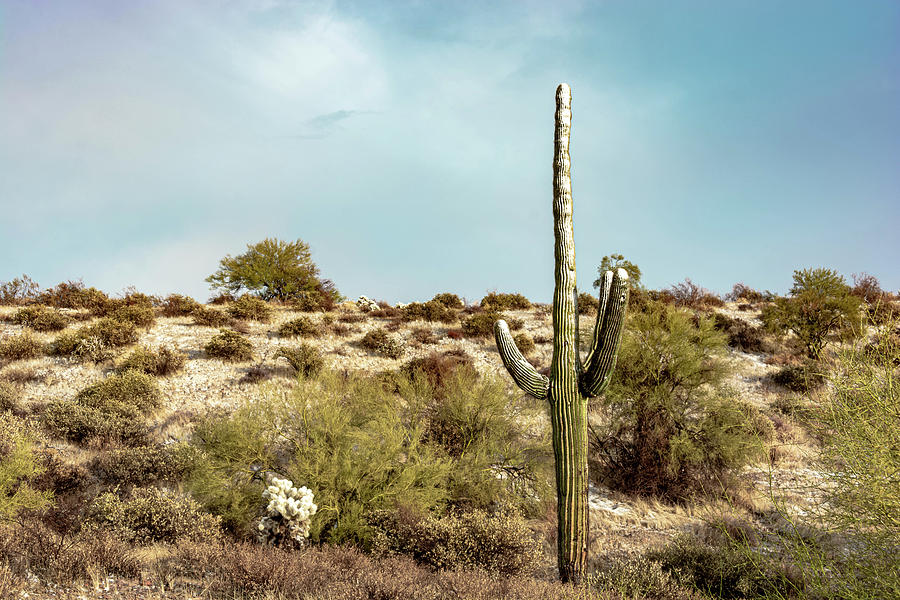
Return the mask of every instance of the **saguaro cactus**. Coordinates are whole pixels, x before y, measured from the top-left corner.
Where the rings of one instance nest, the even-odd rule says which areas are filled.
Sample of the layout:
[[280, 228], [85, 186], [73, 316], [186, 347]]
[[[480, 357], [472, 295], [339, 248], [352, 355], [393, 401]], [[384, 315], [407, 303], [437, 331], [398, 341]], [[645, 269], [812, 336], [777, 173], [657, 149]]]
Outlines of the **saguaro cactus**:
[[556, 92], [553, 204], [555, 248], [555, 286], [552, 317], [554, 336], [550, 378], [540, 374], [523, 356], [516, 346], [505, 320], [495, 322], [495, 338], [503, 363], [518, 386], [533, 397], [549, 400], [556, 471], [558, 518], [558, 566], [562, 581], [578, 583], [582, 578], [587, 552], [588, 506], [587, 419], [587, 400], [601, 393], [608, 385], [619, 345], [628, 297], [627, 273], [622, 269], [605, 273], [599, 295], [599, 306], [591, 344], [586, 358], [582, 361], [579, 353], [577, 299], [569, 151], [571, 116], [571, 93], [568, 85], [560, 84]]

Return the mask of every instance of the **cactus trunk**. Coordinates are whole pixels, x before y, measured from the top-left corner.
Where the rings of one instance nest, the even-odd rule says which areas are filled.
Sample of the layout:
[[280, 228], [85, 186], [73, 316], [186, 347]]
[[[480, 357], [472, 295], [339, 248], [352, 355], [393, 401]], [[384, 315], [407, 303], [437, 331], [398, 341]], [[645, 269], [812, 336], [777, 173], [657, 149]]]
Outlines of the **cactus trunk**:
[[600, 303], [590, 351], [583, 364], [580, 358], [578, 344], [578, 323], [572, 199], [569, 154], [569, 141], [571, 122], [571, 94], [567, 84], [560, 84], [556, 93], [553, 200], [555, 255], [555, 286], [552, 315], [554, 338], [550, 378], [541, 375], [524, 358], [516, 347], [506, 323], [501, 320], [496, 323], [495, 332], [499, 353], [508, 371], [521, 389], [538, 398], [546, 398], [549, 402], [556, 471], [558, 518], [558, 565], [560, 577], [565, 582], [580, 583], [587, 557], [588, 511], [587, 418], [587, 400], [601, 393], [609, 381], [620, 339], [627, 301], [627, 275], [621, 268], [615, 274], [606, 272], [600, 292]]

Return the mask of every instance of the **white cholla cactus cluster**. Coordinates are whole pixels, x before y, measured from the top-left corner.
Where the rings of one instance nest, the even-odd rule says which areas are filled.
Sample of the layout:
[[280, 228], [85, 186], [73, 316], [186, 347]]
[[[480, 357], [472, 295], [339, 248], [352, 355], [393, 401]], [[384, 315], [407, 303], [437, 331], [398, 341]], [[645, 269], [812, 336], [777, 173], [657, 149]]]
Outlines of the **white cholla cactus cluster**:
[[360, 310], [364, 312], [368, 312], [376, 310], [380, 308], [378, 304], [375, 300], [369, 299], [367, 296], [361, 295], [356, 303]]
[[257, 538], [264, 543], [281, 546], [301, 546], [309, 535], [310, 520], [317, 510], [317, 505], [313, 503], [313, 492], [304, 486], [296, 488], [291, 480], [273, 477], [271, 483], [263, 493], [263, 498], [269, 501], [266, 510], [266, 515], [262, 517], [258, 525]]

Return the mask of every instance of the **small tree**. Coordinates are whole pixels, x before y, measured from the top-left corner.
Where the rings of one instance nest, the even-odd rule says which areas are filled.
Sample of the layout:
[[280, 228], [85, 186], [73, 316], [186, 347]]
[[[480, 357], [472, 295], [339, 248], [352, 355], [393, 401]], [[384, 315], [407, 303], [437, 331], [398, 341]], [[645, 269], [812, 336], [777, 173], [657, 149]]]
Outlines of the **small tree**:
[[861, 323], [860, 299], [851, 294], [851, 290], [841, 275], [832, 269], [819, 268], [794, 271], [793, 279], [794, 283], [787, 298], [778, 298], [763, 310], [762, 319], [770, 331], [792, 331], [804, 346], [810, 358], [817, 358], [835, 333], [842, 332], [853, 335], [859, 332]]
[[334, 300], [340, 300], [340, 295], [330, 280], [320, 280], [318, 267], [314, 263], [311, 257], [309, 245], [299, 239], [293, 242], [287, 242], [273, 238], [268, 238], [256, 244], [249, 245], [246, 252], [235, 257], [228, 255], [220, 261], [220, 268], [206, 279], [212, 288], [237, 294], [244, 290], [249, 290], [265, 300], [284, 300], [301, 297], [307, 294], [327, 294]]
[[635, 264], [628, 260], [621, 254], [613, 254], [604, 256], [598, 269], [598, 277], [593, 283], [593, 287], [597, 288], [601, 287], [605, 273], [608, 271], [615, 272], [620, 268], [624, 269], [628, 275], [628, 280], [633, 288], [639, 288], [642, 273], [640, 268]]

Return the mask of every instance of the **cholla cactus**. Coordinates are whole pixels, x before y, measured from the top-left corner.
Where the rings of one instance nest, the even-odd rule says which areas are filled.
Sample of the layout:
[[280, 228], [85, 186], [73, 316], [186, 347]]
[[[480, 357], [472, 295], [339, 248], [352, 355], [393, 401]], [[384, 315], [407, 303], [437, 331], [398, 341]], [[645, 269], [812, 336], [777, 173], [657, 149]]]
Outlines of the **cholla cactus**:
[[258, 527], [257, 538], [263, 543], [280, 546], [302, 546], [309, 535], [310, 520], [317, 510], [317, 505], [313, 503], [313, 492], [304, 486], [296, 488], [291, 480], [273, 477], [271, 483], [263, 493], [263, 498], [269, 501], [266, 510], [266, 515], [261, 518]]

